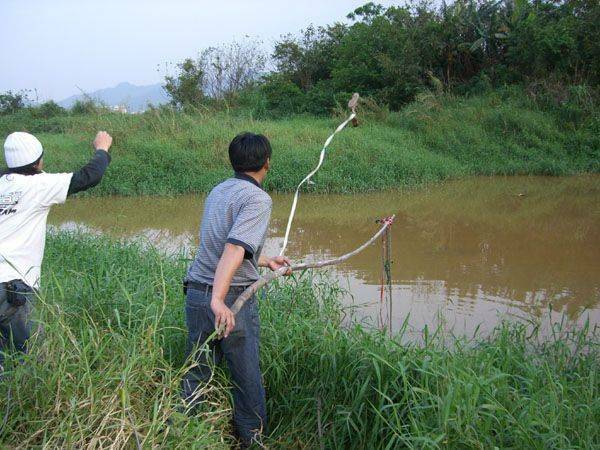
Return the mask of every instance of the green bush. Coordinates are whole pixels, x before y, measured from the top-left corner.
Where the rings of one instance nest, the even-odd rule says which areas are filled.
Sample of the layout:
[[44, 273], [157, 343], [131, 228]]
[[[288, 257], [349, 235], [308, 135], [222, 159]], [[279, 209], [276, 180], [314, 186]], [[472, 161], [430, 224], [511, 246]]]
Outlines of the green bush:
[[259, 119], [264, 118], [268, 116], [268, 101], [266, 95], [259, 85], [255, 84], [242, 90], [238, 93], [236, 106], [238, 110], [237, 113], [241, 114], [248, 113], [252, 117]]
[[329, 115], [339, 103], [346, 104], [353, 93], [341, 92], [337, 91], [330, 80], [320, 80], [313, 88], [309, 90], [305, 96], [303, 111], [315, 115]]
[[278, 75], [274, 75], [266, 78], [264, 83], [261, 87], [261, 91], [265, 97], [267, 109], [271, 115], [278, 117], [289, 116], [301, 112], [305, 101], [305, 97], [302, 91], [292, 82]]
[[97, 102], [89, 98], [85, 98], [82, 100], [76, 100], [72, 107], [70, 109], [70, 113], [77, 115], [85, 115], [94, 114], [98, 113], [102, 109]]
[[60, 115], [67, 113], [65, 109], [53, 101], [51, 100], [31, 109], [32, 116], [36, 118], [48, 119]]
[[0, 115], [13, 114], [25, 108], [28, 101], [27, 91], [23, 91], [17, 92], [7, 91], [7, 92], [0, 94]]

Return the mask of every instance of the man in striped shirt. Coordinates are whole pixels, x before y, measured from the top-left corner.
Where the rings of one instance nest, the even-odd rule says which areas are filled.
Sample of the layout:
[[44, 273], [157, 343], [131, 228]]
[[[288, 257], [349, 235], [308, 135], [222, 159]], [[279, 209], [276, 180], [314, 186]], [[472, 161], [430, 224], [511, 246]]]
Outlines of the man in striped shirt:
[[[198, 388], [208, 382], [212, 374], [212, 367], [225, 357], [234, 383], [233, 393], [234, 409], [233, 416], [235, 433], [245, 448], [265, 432], [266, 422], [265, 395], [259, 364], [259, 321], [256, 300], [254, 295], [235, 317], [230, 309], [236, 297], [259, 278], [258, 267], [267, 267], [274, 271], [290, 263], [288, 259], [280, 256], [270, 258], [261, 255], [267, 232], [272, 204], [271, 198], [262, 188], [262, 183], [270, 167], [271, 145], [265, 136], [248, 133], [242, 133], [234, 138], [229, 147], [229, 156], [235, 175], [215, 187], [206, 198], [200, 231], [200, 243], [194, 260], [187, 273], [186, 320], [188, 331], [188, 352], [194, 355], [197, 364], [188, 373], [183, 381], [183, 393], [188, 405], [194, 405], [199, 401]], [[195, 352], [220, 325], [225, 325], [224, 336], [208, 343], [209, 352]]]

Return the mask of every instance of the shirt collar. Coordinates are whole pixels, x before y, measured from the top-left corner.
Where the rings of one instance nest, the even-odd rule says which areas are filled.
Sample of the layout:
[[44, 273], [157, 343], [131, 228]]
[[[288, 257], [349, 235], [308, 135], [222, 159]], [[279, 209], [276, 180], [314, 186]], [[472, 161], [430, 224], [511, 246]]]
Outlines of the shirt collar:
[[255, 179], [251, 176], [250, 176], [245, 173], [236, 171], [234, 174], [234, 178], [244, 180], [250, 182], [256, 186], [262, 189], [262, 185]]

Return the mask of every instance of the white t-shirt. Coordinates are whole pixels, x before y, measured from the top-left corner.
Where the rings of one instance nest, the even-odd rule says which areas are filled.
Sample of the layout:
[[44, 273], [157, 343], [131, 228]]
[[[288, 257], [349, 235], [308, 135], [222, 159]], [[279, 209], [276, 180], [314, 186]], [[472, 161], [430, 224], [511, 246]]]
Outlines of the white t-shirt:
[[33, 175], [8, 174], [0, 177], [0, 283], [16, 279], [21, 279], [31, 286], [38, 289], [42, 261], [45, 247], [46, 227], [47, 217], [52, 205], [65, 202], [73, 173], [63, 173], [55, 174], [41, 173]]

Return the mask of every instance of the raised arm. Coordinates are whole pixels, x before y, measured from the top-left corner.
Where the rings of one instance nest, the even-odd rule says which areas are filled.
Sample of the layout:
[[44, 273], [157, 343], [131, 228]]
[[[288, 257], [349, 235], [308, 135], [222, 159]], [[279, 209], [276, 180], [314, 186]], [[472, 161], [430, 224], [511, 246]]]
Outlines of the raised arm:
[[78, 171], [73, 173], [67, 195], [71, 195], [88, 189], [97, 185], [101, 180], [111, 160], [110, 154], [108, 152], [112, 143], [112, 138], [106, 131], [101, 131], [96, 134], [93, 144], [95, 152], [89, 162]]

